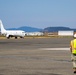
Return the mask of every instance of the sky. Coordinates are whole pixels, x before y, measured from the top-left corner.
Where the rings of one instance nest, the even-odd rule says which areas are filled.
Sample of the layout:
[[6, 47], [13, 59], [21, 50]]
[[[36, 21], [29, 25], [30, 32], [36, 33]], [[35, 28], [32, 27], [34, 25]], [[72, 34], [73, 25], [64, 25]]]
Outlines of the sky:
[[26, 26], [38, 28], [43, 28], [41, 29], [48, 27], [55, 27], [60, 26], [65, 27], [76, 28], [76, 0], [0, 0], [0, 18], [2, 21], [5, 28], [17, 28], [22, 26]]

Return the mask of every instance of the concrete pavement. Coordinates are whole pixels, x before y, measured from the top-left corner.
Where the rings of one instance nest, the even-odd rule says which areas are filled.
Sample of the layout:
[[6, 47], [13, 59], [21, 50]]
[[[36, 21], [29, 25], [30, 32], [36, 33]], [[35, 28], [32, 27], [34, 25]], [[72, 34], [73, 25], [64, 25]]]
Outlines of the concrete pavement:
[[[37, 39], [39, 38], [33, 39], [8, 39], [10, 40], [6, 39], [0, 39], [0, 75], [75, 75], [73, 74], [72, 63], [70, 57], [69, 45], [70, 41], [73, 38], [67, 38], [63, 37], [65, 38], [48, 38], [50, 39], [45, 38], [41, 39], [43, 38]], [[60, 50], [56, 50], [57, 48], [62, 49]]]

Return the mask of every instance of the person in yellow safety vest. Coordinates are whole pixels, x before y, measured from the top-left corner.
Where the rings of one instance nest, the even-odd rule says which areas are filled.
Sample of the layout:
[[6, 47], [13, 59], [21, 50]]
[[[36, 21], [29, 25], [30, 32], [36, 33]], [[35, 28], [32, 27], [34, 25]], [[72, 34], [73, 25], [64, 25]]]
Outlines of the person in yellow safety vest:
[[72, 59], [73, 65], [74, 73], [76, 73], [76, 34], [74, 34], [73, 38], [75, 39], [71, 40], [70, 45], [71, 57], [71, 61]]

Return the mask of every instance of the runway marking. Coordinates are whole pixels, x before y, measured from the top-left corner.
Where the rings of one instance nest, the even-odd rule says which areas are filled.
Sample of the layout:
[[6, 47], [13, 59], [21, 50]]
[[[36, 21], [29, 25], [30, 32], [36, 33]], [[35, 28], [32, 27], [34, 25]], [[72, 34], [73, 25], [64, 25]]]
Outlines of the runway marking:
[[68, 51], [71, 49], [69, 48], [39, 48], [39, 50], [59, 50], [57, 51], [61, 50], [65, 51], [63, 50]]

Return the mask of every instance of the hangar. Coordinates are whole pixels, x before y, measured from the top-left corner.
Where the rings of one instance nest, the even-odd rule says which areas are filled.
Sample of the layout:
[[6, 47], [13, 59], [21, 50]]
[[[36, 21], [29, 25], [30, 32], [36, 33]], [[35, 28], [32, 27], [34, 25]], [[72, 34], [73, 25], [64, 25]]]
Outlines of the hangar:
[[73, 36], [74, 32], [75, 31], [58, 31], [58, 35], [61, 36]]

